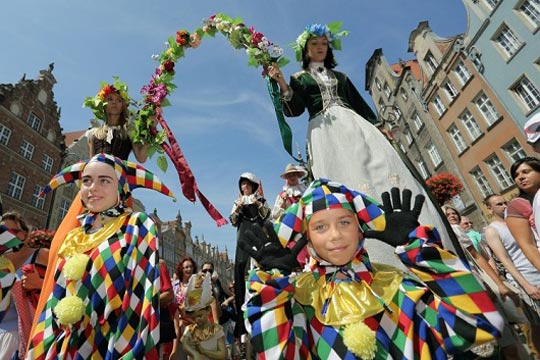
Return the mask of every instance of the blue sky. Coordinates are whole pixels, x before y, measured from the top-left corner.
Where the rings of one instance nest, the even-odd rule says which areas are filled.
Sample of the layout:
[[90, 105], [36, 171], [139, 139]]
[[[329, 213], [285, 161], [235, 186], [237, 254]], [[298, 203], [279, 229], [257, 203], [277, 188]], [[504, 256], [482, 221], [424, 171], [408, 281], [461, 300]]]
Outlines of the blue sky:
[[[180, 29], [192, 30], [203, 25], [201, 20], [220, 11], [232, 17], [241, 17], [246, 25], [253, 26], [285, 50], [285, 54], [292, 62], [282, 70], [287, 77], [300, 69], [289, 46], [307, 24], [343, 21], [343, 28], [350, 31], [349, 36], [343, 39], [343, 50], [335, 53], [341, 71], [346, 72], [367, 100], [371, 101], [365, 92], [365, 64], [376, 48], [381, 48], [390, 63], [413, 58], [407, 51], [410, 32], [426, 19], [435, 33], [443, 37], [465, 32], [467, 25], [465, 9], [460, 0], [384, 0], [374, 1], [358, 0], [310, 1], [256, 0], [170, 0], [148, 1], [130, 0], [86, 1], [50, 0], [21, 0], [5, 2], [0, 13], [1, 44], [0, 83], [16, 83], [24, 73], [33, 79], [53, 61], [57, 83], [54, 88], [55, 99], [62, 112], [60, 122], [65, 132], [86, 129], [92, 116], [90, 110], [81, 108], [84, 97], [96, 95], [101, 80], [112, 82], [112, 76], [117, 75], [129, 84], [131, 97], [140, 100], [139, 89], [148, 82], [157, 64], [150, 56], [164, 51], [166, 39]], [[178, 87], [169, 98], [173, 105], [165, 109], [164, 115], [176, 136], [201, 190], [225, 217], [229, 215], [233, 201], [238, 195], [238, 176], [247, 170], [261, 177], [266, 198], [272, 204], [283, 183], [279, 176], [291, 159], [282, 147], [276, 120], [260, 70], [247, 66], [247, 55], [242, 51], [233, 49], [222, 36], [204, 38], [199, 48], [190, 50], [177, 64], [175, 82]], [[156, 173], [177, 194], [177, 203], [147, 190], [137, 190], [134, 195], [143, 201], [149, 212], [156, 208], [161, 220], [172, 220], [180, 209], [184, 221], [192, 221], [192, 234], [234, 254], [236, 229], [229, 225], [218, 228], [199, 203], [192, 204], [182, 197], [178, 178], [172, 167], [163, 175], [152, 158], [144, 165]], [[307, 120], [305, 115], [288, 121], [294, 131], [294, 141], [303, 151]]]

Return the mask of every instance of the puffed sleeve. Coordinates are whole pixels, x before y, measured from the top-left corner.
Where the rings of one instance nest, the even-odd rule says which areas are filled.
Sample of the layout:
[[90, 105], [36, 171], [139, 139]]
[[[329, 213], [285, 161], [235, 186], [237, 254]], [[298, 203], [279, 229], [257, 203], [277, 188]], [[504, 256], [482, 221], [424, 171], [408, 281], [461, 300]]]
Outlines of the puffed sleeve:
[[247, 310], [245, 315], [251, 327], [251, 336], [254, 349], [260, 359], [310, 359], [310, 352], [307, 346], [308, 342], [305, 315], [301, 307], [294, 300], [294, 280], [292, 276], [284, 276], [277, 270], [269, 272], [256, 269], [251, 272], [248, 278], [248, 289], [250, 297], [247, 303]]
[[[415, 314], [406, 314], [422, 318], [419, 326], [426, 327], [419, 332], [420, 335], [424, 330], [436, 333], [433, 338], [440, 338], [449, 353], [466, 350], [474, 345], [486, 342], [500, 337], [504, 322], [487, 292], [470, 271], [469, 267], [458, 257], [452, 253], [443, 249], [437, 232], [426, 226], [420, 226], [409, 235], [410, 240], [408, 244], [396, 247], [396, 253], [402, 261], [427, 287], [427, 291], [410, 291], [408, 296], [414, 296], [415, 292], [421, 294], [416, 300]], [[419, 289], [418, 285], [414, 285], [414, 281], [409, 279], [405, 282], [404, 287]]]
[[[159, 341], [159, 294], [160, 290], [158, 254], [157, 250], [158, 242], [156, 226], [153, 220], [146, 213], [135, 213], [131, 215], [126, 231], [125, 238], [128, 247], [124, 259], [125, 264], [124, 281], [127, 285], [125, 294], [122, 299], [121, 312], [118, 322], [115, 345], [119, 354], [124, 354], [122, 359], [152, 358], [157, 355], [156, 347]], [[127, 352], [123, 350], [126, 346], [131, 349]]]

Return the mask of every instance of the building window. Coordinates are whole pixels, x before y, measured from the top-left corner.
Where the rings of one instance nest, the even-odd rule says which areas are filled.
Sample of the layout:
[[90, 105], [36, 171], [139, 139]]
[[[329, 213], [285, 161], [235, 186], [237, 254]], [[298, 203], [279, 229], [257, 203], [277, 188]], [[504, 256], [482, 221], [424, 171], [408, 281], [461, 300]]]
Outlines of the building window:
[[33, 113], [30, 113], [28, 120], [28, 125], [34, 130], [39, 132], [41, 127], [42, 120]]
[[524, 150], [516, 139], [512, 139], [511, 141], [506, 144], [502, 147], [504, 151], [508, 156], [511, 160], [513, 162], [518, 160], [527, 156], [526, 152]]
[[442, 86], [444, 90], [449, 102], [451, 102], [457, 97], [458, 93], [457, 89], [454, 86], [451, 82], [452, 81], [447, 80]]
[[27, 141], [25, 140], [23, 140], [21, 144], [21, 146], [19, 152], [22, 156], [29, 160], [32, 160], [33, 155], [35, 147]]
[[471, 139], [473, 141], [479, 138], [482, 134], [482, 132], [478, 124], [472, 115], [468, 110], [465, 110], [459, 117], [459, 118], [462, 122], [467, 130]]
[[404, 101], [408, 101], [408, 96], [407, 91], [405, 91], [402, 87], [400, 90], [400, 94], [402, 98]]
[[0, 144], [7, 146], [8, 145], [11, 133], [11, 130], [3, 125], [0, 124]]
[[424, 161], [420, 160], [417, 161], [417, 166], [421, 175], [424, 180], [428, 179], [430, 175], [427, 166]]
[[482, 91], [474, 100], [474, 102], [482, 114], [488, 125], [491, 125], [499, 119], [500, 115], [493, 104], [487, 96]]
[[65, 198], [64, 197], [61, 201], [60, 205], [59, 214], [59, 219], [63, 219], [66, 216], [69, 209], [71, 205], [71, 201]]
[[375, 84], [377, 88], [378, 91], [381, 91], [381, 84], [378, 78], [375, 78]]
[[489, 167], [493, 175], [496, 179], [501, 189], [505, 189], [511, 186], [513, 183], [511, 178], [500, 160], [497, 155], [493, 155], [488, 159], [485, 162]]
[[455, 146], [459, 154], [463, 152], [467, 147], [463, 137], [458, 129], [455, 124], [452, 124], [448, 129], [447, 131]]
[[436, 167], [440, 165], [442, 163], [442, 159], [437, 149], [434, 144], [430, 143], [426, 146], [426, 149], [431, 159], [434, 166]]
[[482, 198], [486, 198], [489, 195], [493, 194], [494, 192], [491, 188], [491, 187], [485, 176], [481, 170], [480, 168], [476, 167], [470, 172], [470, 174], [474, 180], [480, 191], [482, 195]]
[[446, 110], [446, 108], [444, 104], [438, 95], [435, 95], [432, 101], [434, 107], [439, 117], [443, 115]]
[[424, 124], [422, 120], [416, 111], [415, 111], [412, 116], [412, 119], [416, 129], [418, 132], [424, 125]]
[[458, 78], [460, 83], [462, 86], [466, 84], [471, 77], [471, 74], [465, 65], [462, 61], [459, 61], [454, 68], [454, 72]]
[[430, 51], [428, 51], [425, 56], [424, 59], [424, 61], [427, 66], [432, 74], [435, 72], [439, 64], [438, 63], [433, 55]]
[[43, 155], [42, 164], [42, 168], [46, 171], [50, 173], [52, 173], [54, 161], [51, 157], [45, 154]]
[[493, 38], [493, 39], [505, 56], [508, 58], [512, 57], [521, 47], [523, 43], [519, 39], [509, 27], [504, 23], [502, 26]]
[[40, 197], [40, 194], [43, 189], [44, 188], [38, 185], [35, 185], [33, 194], [32, 195], [31, 205], [37, 208], [42, 210], [44, 208], [45, 198], [46, 197]]
[[409, 129], [406, 129], [404, 133], [405, 137], [407, 141], [407, 144], [410, 145], [413, 143], [413, 138], [411, 133]]
[[513, 86], [512, 90], [525, 106], [527, 111], [531, 111], [540, 105], [540, 92], [528, 78], [524, 76], [517, 84]]
[[12, 172], [10, 178], [10, 182], [9, 180], [7, 191], [7, 195], [15, 199], [20, 200], [21, 200], [24, 187], [26, 179], [22, 176], [14, 172]]
[[485, 5], [491, 10], [493, 10], [500, 1], [501, 0], [484, 0]]
[[531, 26], [533, 30], [537, 29], [540, 25], [540, 0], [526, 0], [521, 3], [518, 9], [520, 13], [528, 22]]
[[387, 83], [385, 83], [384, 86], [384, 92], [387, 98], [390, 98], [391, 94], [391, 90]]

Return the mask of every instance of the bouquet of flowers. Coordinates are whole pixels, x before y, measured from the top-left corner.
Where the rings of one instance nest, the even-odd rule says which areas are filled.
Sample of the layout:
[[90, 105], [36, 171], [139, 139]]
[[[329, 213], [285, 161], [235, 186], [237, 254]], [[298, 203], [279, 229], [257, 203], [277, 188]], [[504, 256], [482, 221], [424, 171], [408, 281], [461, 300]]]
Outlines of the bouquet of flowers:
[[35, 229], [30, 232], [28, 242], [30, 247], [35, 248], [50, 248], [50, 245], [55, 233], [55, 231], [47, 229]]
[[426, 183], [431, 192], [441, 206], [463, 191], [464, 188], [463, 185], [457, 176], [449, 173], [440, 173], [433, 176], [426, 180]]

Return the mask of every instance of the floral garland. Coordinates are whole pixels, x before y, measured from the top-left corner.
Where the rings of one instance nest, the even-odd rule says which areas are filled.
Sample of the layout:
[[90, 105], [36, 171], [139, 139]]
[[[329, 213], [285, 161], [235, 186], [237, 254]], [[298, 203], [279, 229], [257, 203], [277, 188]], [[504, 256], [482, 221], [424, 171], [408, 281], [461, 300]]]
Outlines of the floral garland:
[[[160, 64], [156, 69], [148, 84], [142, 87], [141, 92], [143, 100], [137, 104], [139, 109], [134, 122], [134, 128], [131, 134], [133, 141], [147, 145], [149, 157], [158, 152], [157, 163], [161, 170], [166, 171], [168, 166], [165, 154], [169, 157], [178, 172], [184, 196], [194, 203], [196, 194], [211, 216], [217, 221], [218, 226], [228, 223], [213, 207], [198, 189], [194, 177], [174, 135], [165, 121], [162, 114], [162, 108], [171, 105], [167, 97], [177, 86], [173, 83], [175, 72], [175, 66], [179, 59], [185, 56], [185, 49], [198, 47], [203, 37], [214, 37], [218, 32], [225, 36], [235, 49], [245, 49], [248, 56], [248, 65], [256, 67], [263, 66], [262, 76], [266, 75], [268, 66], [275, 62], [280, 66], [286, 65], [290, 61], [283, 57], [283, 49], [275, 45], [262, 34], [251, 27], [247, 28], [240, 18], [233, 19], [225, 14], [216, 14], [203, 21], [204, 26], [195, 30], [191, 33], [186, 30], [178, 30], [174, 36], [169, 37], [167, 43], [168, 47], [159, 55], [153, 56]], [[159, 123], [162, 129], [158, 131], [156, 127]]]
[[449, 173], [440, 173], [433, 176], [426, 180], [426, 184], [435, 198], [441, 206], [463, 191], [464, 188], [463, 185], [457, 176]]
[[149, 156], [158, 151], [159, 155], [157, 162], [161, 170], [166, 171], [168, 164], [163, 152], [169, 154], [166, 144], [166, 139], [170, 138], [169, 130], [158, 121], [163, 128], [161, 132], [156, 132], [154, 119], [159, 109], [171, 105], [167, 97], [177, 86], [173, 83], [175, 75], [175, 66], [179, 59], [185, 56], [185, 49], [190, 48], [198, 48], [203, 37], [214, 37], [218, 32], [225, 36], [231, 45], [236, 49], [245, 49], [248, 59], [248, 66], [263, 67], [262, 76], [266, 75], [268, 66], [275, 62], [281, 67], [286, 65], [289, 60], [283, 56], [283, 49], [275, 45], [253, 27], [246, 27], [241, 18], [234, 19], [220, 12], [202, 21], [204, 25], [191, 33], [186, 30], [178, 30], [174, 36], [169, 37], [167, 43], [168, 47], [159, 55], [153, 55], [154, 59], [160, 62], [148, 84], [142, 87], [141, 92], [144, 98], [142, 102], [138, 104], [141, 108], [135, 121], [135, 128], [132, 134], [134, 142], [140, 142], [150, 147]]

